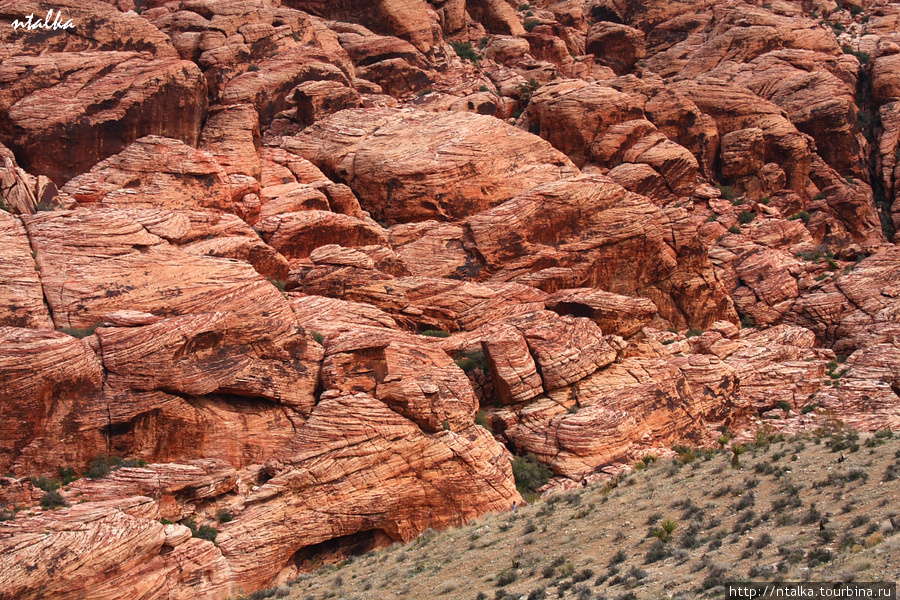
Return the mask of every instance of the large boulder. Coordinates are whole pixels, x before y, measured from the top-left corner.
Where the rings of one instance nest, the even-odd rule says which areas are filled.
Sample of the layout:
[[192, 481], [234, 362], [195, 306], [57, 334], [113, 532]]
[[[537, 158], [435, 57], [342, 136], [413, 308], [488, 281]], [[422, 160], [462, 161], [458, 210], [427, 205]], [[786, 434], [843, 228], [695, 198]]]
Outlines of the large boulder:
[[488, 116], [457, 112], [443, 114], [382, 109], [370, 110], [344, 110], [316, 123], [298, 135], [284, 140], [281, 147], [309, 160], [324, 171], [346, 182], [358, 196], [362, 205], [377, 218], [392, 223], [430, 219], [452, 220], [470, 215], [503, 202], [539, 184], [576, 175], [577, 170], [568, 159], [543, 140]]

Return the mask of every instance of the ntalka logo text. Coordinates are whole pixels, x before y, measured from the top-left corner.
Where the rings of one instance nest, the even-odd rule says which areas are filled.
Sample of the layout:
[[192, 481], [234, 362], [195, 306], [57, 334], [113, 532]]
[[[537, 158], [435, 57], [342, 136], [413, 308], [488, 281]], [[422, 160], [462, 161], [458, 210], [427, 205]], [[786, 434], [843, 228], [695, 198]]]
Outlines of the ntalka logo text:
[[54, 30], [75, 28], [71, 18], [61, 23], [61, 12], [57, 10], [55, 18], [52, 8], [48, 13], [45, 20], [38, 19], [34, 21], [34, 13], [30, 14], [26, 17], [24, 22], [17, 19], [13, 21], [13, 27], [15, 31], [20, 27], [30, 30], [41, 29]]

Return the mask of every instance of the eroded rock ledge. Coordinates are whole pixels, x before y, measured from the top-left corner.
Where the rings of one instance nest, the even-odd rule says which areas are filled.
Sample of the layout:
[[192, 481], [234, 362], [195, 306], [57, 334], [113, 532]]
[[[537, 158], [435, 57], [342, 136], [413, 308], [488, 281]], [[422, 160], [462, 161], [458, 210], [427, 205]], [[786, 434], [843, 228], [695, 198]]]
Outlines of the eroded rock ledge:
[[[532, 454], [568, 482], [599, 476], [673, 444], [709, 445], [724, 427], [746, 436], [764, 425], [791, 432], [839, 420], [859, 429], [900, 428], [900, 253], [894, 243], [900, 219], [899, 5], [884, 0], [847, 7], [795, 2], [534, 2], [526, 9], [500, 1], [269, 2], [250, 0], [0, 1], [0, 474], [0, 600], [225, 598], [287, 580], [320, 561], [402, 540], [522, 502], [509, 466], [513, 454]], [[72, 34], [14, 31], [11, 20], [53, 7], [78, 22]], [[98, 456], [128, 458], [128, 466], [74, 481], [48, 495], [46, 478], [87, 473]]]

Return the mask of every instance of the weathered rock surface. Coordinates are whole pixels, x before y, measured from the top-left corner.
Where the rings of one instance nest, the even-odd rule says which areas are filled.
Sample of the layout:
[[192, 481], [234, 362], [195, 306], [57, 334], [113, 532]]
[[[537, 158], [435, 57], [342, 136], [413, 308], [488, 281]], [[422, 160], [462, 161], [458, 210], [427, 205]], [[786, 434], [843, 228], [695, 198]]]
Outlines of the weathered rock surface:
[[489, 269], [496, 272], [493, 279], [508, 280], [522, 274], [562, 267], [574, 270], [574, 282], [555, 282], [551, 279], [543, 287], [549, 291], [578, 286], [597, 287], [613, 293], [645, 296], [655, 303], [663, 317], [677, 323], [690, 322], [702, 327], [731, 314], [724, 297], [689, 232], [673, 246], [668, 243], [667, 228], [677, 228], [677, 216], [663, 213], [645, 198], [629, 192], [605, 177], [585, 176], [575, 179], [541, 186], [522, 196], [469, 219], [467, 223], [473, 244]]
[[578, 173], [571, 162], [539, 138], [520, 131], [490, 117], [467, 113], [436, 114], [382, 110], [345, 110], [316, 123], [297, 136], [283, 140], [283, 148], [307, 159], [326, 172], [346, 182], [358, 196], [363, 207], [389, 223], [435, 218], [445, 220], [461, 218], [502, 202], [538, 184], [571, 176]]
[[99, 359], [83, 341], [61, 332], [10, 327], [2, 327], [0, 331], [0, 371], [3, 375], [4, 384], [0, 392], [2, 419], [0, 430], [0, 470], [22, 474], [40, 472], [55, 472], [57, 466], [63, 464], [86, 464], [106, 446], [100, 430], [108, 421], [95, 408], [103, 386], [103, 368]]
[[228, 211], [232, 208], [232, 196], [227, 174], [211, 154], [192, 148], [180, 141], [149, 135], [138, 140], [123, 151], [95, 165], [89, 172], [69, 180], [61, 191], [72, 196], [79, 204], [169, 209], [208, 209]]
[[0, 324], [5, 326], [35, 328], [50, 328], [51, 324], [49, 312], [43, 302], [43, 294], [40, 277], [24, 227], [19, 219], [0, 210], [0, 307]]
[[[0, 78], [4, 83], [0, 101], [0, 140], [16, 152], [22, 166], [33, 173], [47, 175], [59, 185], [145, 135], [162, 135], [196, 145], [207, 106], [204, 78], [195, 64], [181, 60], [165, 35], [135, 13], [124, 13], [100, 1], [49, 3], [8, 1], [0, 5], [0, 20], [3, 24], [3, 49]], [[48, 8], [63, 10], [77, 24], [81, 35], [37, 36], [12, 28], [12, 21], [30, 14], [45, 15]]]
[[[520, 502], [509, 467], [510, 453], [532, 453], [562, 476], [576, 481], [676, 444], [712, 445], [723, 426], [749, 437], [761, 426], [789, 431], [841, 421], [861, 429], [900, 428], [900, 258], [893, 245], [900, 222], [900, 88], [897, 84], [900, 11], [889, 1], [836, 10], [830, 3], [570, 1], [521, 6], [502, 0], [256, 1], [0, 0], [0, 472], [13, 474], [0, 480], [0, 532], [0, 599], [225, 599], [287, 581], [319, 561], [403, 540]], [[68, 466], [81, 475], [99, 455], [135, 460], [101, 478], [79, 480], [60, 489], [67, 508], [48, 512], [29, 476], [57, 476]], [[74, 18], [75, 32], [22, 31], [11, 20], [55, 8]], [[187, 524], [218, 528], [216, 544], [193, 538]]]
[[60, 327], [90, 327], [102, 322], [104, 315], [122, 309], [138, 310], [162, 316], [182, 315], [202, 312], [227, 311], [290, 320], [290, 308], [274, 287], [255, 272], [250, 265], [231, 260], [191, 255], [170, 245], [121, 212], [92, 209], [46, 213], [27, 217], [26, 225], [40, 267], [45, 296], [53, 314], [54, 323]]

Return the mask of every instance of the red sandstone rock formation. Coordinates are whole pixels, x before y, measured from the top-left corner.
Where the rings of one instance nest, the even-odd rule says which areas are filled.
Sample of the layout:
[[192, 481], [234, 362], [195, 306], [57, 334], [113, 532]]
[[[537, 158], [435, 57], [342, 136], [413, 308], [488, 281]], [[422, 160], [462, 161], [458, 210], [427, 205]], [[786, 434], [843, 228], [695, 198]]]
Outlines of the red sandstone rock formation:
[[[40, 0], [0, 2], [0, 472], [0, 509], [28, 508], [0, 526], [0, 599], [187, 598], [221, 599], [291, 578], [326, 546], [342, 552], [375, 547], [518, 503], [507, 451], [532, 453], [563, 477], [577, 479], [667, 445], [713, 443], [720, 427], [750, 431], [785, 403], [769, 424], [790, 431], [836, 417], [860, 429], [900, 428], [900, 255], [892, 242], [900, 222], [900, 8], [884, 2], [818, 17], [806, 3], [612, 1], [537, 3], [530, 15], [501, 0], [298, 1], [178, 0], [52, 2], [77, 23], [77, 34], [13, 30], [12, 20], [51, 7]], [[68, 466], [82, 475], [98, 456], [129, 457], [136, 464], [62, 487], [65, 509], [44, 511], [29, 476], [53, 476]], [[215, 545], [161, 519], [218, 528]], [[474, 422], [480, 409], [494, 434]]]

